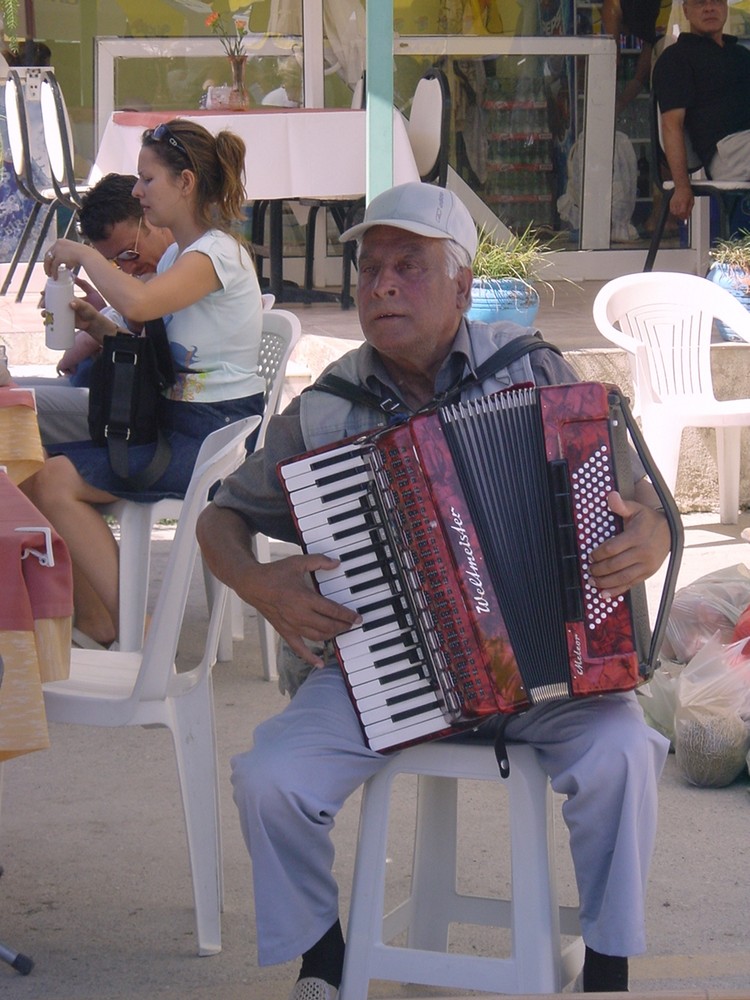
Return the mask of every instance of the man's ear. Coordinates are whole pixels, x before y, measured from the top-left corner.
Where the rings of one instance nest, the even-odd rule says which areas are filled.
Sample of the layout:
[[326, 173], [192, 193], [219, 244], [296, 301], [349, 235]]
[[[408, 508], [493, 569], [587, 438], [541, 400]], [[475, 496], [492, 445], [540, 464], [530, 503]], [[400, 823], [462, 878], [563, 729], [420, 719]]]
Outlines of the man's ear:
[[457, 305], [461, 312], [464, 312], [468, 307], [470, 299], [473, 279], [473, 273], [471, 268], [460, 268], [456, 276], [457, 290]]

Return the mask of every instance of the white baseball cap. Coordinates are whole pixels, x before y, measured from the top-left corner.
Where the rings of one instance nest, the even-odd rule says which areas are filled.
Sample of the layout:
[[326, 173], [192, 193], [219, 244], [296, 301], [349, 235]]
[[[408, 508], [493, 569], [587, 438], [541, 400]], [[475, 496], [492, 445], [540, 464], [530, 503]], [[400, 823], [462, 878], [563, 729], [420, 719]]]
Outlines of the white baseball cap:
[[376, 196], [367, 206], [363, 221], [341, 234], [340, 242], [358, 239], [370, 228], [377, 225], [390, 226], [431, 238], [452, 239], [465, 248], [472, 260], [476, 251], [478, 239], [476, 226], [466, 206], [453, 192], [439, 186], [418, 182], [409, 182], [389, 189]]

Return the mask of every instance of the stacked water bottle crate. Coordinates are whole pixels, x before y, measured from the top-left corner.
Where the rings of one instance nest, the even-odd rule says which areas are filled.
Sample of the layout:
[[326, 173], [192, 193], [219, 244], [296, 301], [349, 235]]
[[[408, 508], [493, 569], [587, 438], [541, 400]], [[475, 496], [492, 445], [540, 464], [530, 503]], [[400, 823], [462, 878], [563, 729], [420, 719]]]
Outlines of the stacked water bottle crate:
[[549, 127], [549, 118], [543, 78], [539, 76], [522, 77], [496, 77], [488, 79], [484, 103], [488, 148], [487, 165], [488, 173], [484, 197], [487, 203], [507, 226], [518, 232], [530, 225], [552, 227], [554, 223], [554, 184], [552, 150], [553, 137]]

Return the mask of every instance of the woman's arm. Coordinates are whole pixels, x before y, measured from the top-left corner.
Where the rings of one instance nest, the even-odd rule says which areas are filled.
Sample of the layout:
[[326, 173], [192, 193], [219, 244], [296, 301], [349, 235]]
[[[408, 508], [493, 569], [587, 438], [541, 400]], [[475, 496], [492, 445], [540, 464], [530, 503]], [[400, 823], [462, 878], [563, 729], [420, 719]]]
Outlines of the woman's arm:
[[147, 282], [137, 280], [121, 271], [92, 247], [68, 240], [56, 240], [44, 258], [45, 270], [48, 274], [56, 273], [60, 263], [72, 268], [82, 266], [103, 297], [122, 314], [135, 322], [144, 322], [190, 306], [222, 286], [210, 258], [205, 254], [198, 251], [180, 255], [173, 265]]

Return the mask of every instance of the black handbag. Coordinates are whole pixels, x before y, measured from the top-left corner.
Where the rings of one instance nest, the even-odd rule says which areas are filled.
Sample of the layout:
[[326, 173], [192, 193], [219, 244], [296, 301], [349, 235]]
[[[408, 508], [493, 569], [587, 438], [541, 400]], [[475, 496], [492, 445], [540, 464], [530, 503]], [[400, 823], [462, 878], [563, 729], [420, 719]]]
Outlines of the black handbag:
[[[92, 364], [89, 394], [88, 424], [91, 438], [96, 444], [107, 447], [111, 468], [127, 488], [144, 491], [165, 472], [171, 457], [171, 449], [158, 420], [158, 405], [164, 389], [175, 382], [176, 377], [163, 319], [146, 322], [145, 335], [135, 336], [122, 332], [104, 337], [102, 351]], [[153, 458], [145, 469], [131, 475], [129, 468], [128, 446], [155, 442], [156, 448]]]

